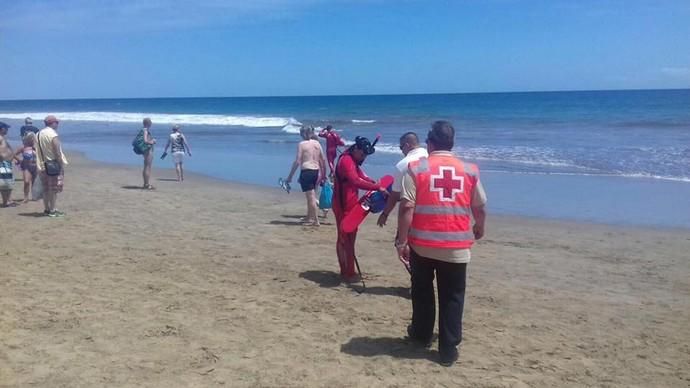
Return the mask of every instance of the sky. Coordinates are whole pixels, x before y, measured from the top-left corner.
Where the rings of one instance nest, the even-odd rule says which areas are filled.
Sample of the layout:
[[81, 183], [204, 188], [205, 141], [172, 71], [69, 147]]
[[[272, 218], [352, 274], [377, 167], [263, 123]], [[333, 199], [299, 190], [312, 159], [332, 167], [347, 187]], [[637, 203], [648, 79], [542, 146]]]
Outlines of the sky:
[[543, 0], [192, 0], [167, 1], [159, 0], [0, 0], [0, 99], [253, 96], [436, 93], [567, 90], [690, 88], [690, 0]]

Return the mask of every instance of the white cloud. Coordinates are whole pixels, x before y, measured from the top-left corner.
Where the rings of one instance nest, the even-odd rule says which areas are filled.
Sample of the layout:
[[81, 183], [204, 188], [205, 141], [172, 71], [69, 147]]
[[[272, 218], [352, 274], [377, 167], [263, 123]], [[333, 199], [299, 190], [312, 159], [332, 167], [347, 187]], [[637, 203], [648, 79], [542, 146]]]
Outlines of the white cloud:
[[0, 12], [4, 17], [2, 29], [21, 29], [27, 26], [35, 26], [42, 29], [83, 32], [94, 31], [112, 31], [121, 32], [130, 30], [149, 31], [220, 26], [256, 20], [287, 19], [295, 18], [307, 8], [327, 0], [181, 0], [177, 1], [161, 0], [104, 0], [100, 1], [82, 0], [35, 0], [27, 1], [1, 2]]
[[686, 79], [690, 79], [690, 67], [665, 67], [661, 69], [661, 71], [664, 75], [672, 77]]

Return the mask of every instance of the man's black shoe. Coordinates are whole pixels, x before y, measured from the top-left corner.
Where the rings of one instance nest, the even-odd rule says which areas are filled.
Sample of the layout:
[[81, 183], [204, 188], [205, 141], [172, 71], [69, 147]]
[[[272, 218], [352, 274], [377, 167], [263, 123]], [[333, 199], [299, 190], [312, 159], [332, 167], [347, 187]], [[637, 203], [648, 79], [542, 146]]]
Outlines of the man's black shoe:
[[425, 348], [430, 348], [432, 345], [433, 337], [428, 339], [421, 339], [414, 335], [414, 331], [412, 325], [408, 325], [407, 330], [407, 335], [408, 333], [407, 339], [413, 342], [418, 345], [422, 346]]
[[445, 367], [449, 367], [451, 366], [457, 361], [459, 357], [459, 353], [457, 349], [453, 349], [453, 351], [448, 354], [440, 353], [440, 364]]

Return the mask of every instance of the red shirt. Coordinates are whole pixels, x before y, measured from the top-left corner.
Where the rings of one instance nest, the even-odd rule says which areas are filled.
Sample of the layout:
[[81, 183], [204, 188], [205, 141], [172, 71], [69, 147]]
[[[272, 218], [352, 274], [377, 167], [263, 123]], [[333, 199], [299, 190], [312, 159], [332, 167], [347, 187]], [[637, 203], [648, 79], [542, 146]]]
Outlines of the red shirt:
[[[379, 190], [379, 185], [365, 174], [347, 151], [341, 155], [336, 168], [336, 177], [334, 187], [333, 207], [347, 211], [353, 206], [357, 204], [359, 200], [359, 190]], [[341, 200], [343, 205], [341, 208]]]

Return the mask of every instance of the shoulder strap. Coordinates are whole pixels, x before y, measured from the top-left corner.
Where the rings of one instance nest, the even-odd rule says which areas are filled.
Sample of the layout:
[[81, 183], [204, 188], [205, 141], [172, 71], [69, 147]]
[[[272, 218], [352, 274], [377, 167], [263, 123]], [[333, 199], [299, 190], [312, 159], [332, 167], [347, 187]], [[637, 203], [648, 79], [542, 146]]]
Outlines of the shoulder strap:
[[41, 159], [45, 164], [46, 158], [45, 160], [45, 155], [42, 149], [40, 141], [40, 131], [39, 134], [37, 136], [37, 141], [38, 145], [41, 155]]

